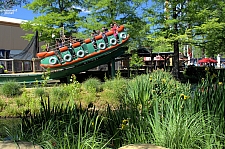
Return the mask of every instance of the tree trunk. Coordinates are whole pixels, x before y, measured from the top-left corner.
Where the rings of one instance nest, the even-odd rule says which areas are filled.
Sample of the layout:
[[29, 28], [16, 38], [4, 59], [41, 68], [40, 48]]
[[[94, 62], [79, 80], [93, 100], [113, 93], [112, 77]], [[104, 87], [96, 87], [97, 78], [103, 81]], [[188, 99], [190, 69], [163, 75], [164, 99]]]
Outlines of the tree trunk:
[[179, 43], [177, 40], [173, 42], [174, 49], [174, 53], [173, 66], [173, 71], [172, 72], [175, 78], [178, 79], [179, 79]]
[[[173, 70], [172, 72], [175, 78], [178, 79], [179, 79], [179, 41], [177, 40], [176, 39], [173, 43], [174, 49], [174, 53], [173, 66]], [[173, 8], [173, 19], [177, 19], [178, 16], [177, 11], [176, 4]], [[177, 34], [178, 32], [178, 24], [176, 23], [174, 23], [174, 34]]]

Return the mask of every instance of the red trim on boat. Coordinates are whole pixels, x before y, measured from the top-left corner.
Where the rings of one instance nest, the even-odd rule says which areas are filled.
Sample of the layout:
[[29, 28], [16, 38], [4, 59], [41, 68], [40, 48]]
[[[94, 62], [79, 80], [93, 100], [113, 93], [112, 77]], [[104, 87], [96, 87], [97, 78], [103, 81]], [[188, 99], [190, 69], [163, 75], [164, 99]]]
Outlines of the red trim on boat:
[[120, 25], [120, 27], [116, 30], [119, 32], [123, 31], [124, 29], [124, 25]]
[[84, 40], [84, 41], [86, 44], [91, 42], [91, 39], [89, 38], [87, 39]]
[[129, 39], [129, 34], [128, 37], [126, 39], [122, 40], [122, 43], [120, 44], [114, 45], [116, 46], [112, 46], [109, 48], [104, 49], [106, 50], [97, 51], [99, 52], [94, 52], [88, 55], [83, 58], [79, 58], [70, 62], [66, 62], [66, 63], [62, 65], [63, 64], [48, 65], [50, 64], [45, 65], [47, 64], [40, 64], [41, 67], [50, 68], [55, 68], [59, 67], [58, 68], [63, 66], [67, 66], [81, 61], [97, 55], [101, 53], [103, 53], [110, 50], [115, 48], [120, 45], [124, 43]]
[[106, 33], [106, 36], [110, 36], [113, 35], [113, 31], [110, 31]]
[[[55, 52], [53, 51], [49, 51], [51, 52], [41, 52], [36, 54], [38, 58], [44, 58], [50, 56], [55, 55]], [[60, 47], [60, 52], [63, 52], [68, 50], [68, 47], [66, 46], [61, 48]]]
[[61, 48], [60, 47], [60, 52], [63, 52], [68, 50], [68, 48], [69, 47], [65, 46]]
[[37, 53], [36, 56], [39, 58], [44, 58], [45, 56], [48, 52], [39, 52], [41, 53]]
[[55, 53], [54, 51], [49, 51], [51, 52], [47, 52], [45, 56], [46, 57], [52, 56], [56, 54]]
[[81, 44], [80, 42], [77, 42], [72, 44], [73, 48], [75, 48], [82, 45]]
[[96, 37], [95, 35], [95, 40], [97, 40], [102, 39], [102, 35], [97, 35]]

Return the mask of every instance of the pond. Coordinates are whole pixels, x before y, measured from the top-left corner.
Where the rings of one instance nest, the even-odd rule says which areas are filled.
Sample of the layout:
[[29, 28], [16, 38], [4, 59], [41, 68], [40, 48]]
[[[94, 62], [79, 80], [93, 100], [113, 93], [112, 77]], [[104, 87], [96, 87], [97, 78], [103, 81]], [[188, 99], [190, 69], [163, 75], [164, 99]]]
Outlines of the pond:
[[21, 130], [19, 129], [18, 128], [19, 124], [20, 126], [21, 120], [22, 119], [16, 118], [0, 118], [0, 140], [10, 140], [10, 137], [13, 137], [15, 135], [16, 137], [16, 133]]

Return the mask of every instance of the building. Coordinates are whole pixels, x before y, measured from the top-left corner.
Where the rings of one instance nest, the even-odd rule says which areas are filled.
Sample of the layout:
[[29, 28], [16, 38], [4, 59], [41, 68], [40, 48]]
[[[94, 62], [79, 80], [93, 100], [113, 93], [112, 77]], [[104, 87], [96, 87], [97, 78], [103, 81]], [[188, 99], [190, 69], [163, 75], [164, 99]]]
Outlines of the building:
[[3, 50], [22, 50], [28, 45], [29, 41], [26, 40], [21, 37], [22, 36], [24, 36], [27, 32], [23, 30], [20, 26], [20, 24], [24, 21], [26, 22], [27, 20], [23, 20], [19, 19], [4, 17], [0, 16], [0, 49]]
[[[26, 71], [30, 71], [30, 70], [32, 66], [31, 62], [27, 61], [23, 61], [16, 60], [12, 61], [11, 58], [16, 55], [22, 52], [28, 46], [29, 42], [29, 41], [22, 38], [26, 33], [30, 33], [31, 32], [24, 31], [20, 26], [22, 22], [26, 22], [28, 20], [24, 20], [6, 17], [0, 16], [0, 64], [3, 64], [8, 71], [11, 72], [17, 71], [21, 72], [21, 71], [25, 72]], [[12, 67], [14, 62], [14, 70]], [[5, 60], [5, 59], [9, 59], [10, 60]]]

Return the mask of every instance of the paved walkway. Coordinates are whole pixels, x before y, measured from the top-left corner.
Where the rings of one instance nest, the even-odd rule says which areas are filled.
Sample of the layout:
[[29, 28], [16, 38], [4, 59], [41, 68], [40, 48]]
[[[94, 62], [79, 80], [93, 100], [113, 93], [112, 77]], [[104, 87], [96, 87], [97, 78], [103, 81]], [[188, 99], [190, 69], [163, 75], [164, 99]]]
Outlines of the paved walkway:
[[27, 142], [20, 142], [6, 141], [0, 141], [0, 149], [43, 149], [39, 146], [31, 144], [33, 143]]
[[[5, 141], [0, 141], [0, 149], [42, 149], [42, 147], [35, 145], [31, 144], [33, 143], [27, 142], [21, 142]], [[158, 146], [157, 146], [150, 144], [132, 144], [125, 146], [118, 149], [169, 149], [167, 148], [162, 147]]]
[[168, 149], [163, 147], [153, 145], [151, 144], [132, 144], [125, 146], [118, 149]]

